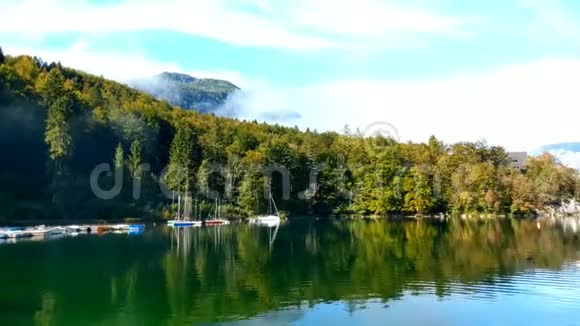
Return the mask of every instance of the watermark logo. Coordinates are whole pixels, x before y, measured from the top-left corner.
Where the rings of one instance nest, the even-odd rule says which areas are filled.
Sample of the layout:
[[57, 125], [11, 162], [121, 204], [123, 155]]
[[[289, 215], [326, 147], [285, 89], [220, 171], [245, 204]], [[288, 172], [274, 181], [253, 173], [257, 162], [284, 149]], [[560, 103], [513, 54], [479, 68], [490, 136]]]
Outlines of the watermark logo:
[[390, 139], [399, 142], [400, 138], [399, 133], [396, 127], [390, 123], [385, 121], [378, 121], [370, 124], [365, 128], [362, 135], [364, 140], [365, 146], [366, 151], [371, 155], [376, 155], [381, 154], [384, 149], [382, 145], [383, 141]]
[[[291, 169], [281, 164], [273, 164], [265, 166], [209, 163], [203, 166], [200, 171], [191, 171], [184, 167], [171, 165], [162, 170], [158, 176], [151, 173], [151, 167], [145, 163], [140, 165], [137, 176], [131, 174], [133, 199], [137, 200], [141, 199], [142, 178], [150, 176], [158, 185], [162, 194], [167, 198], [173, 198], [177, 192], [195, 192], [211, 200], [222, 198], [232, 200], [233, 194], [238, 193], [241, 178], [259, 175], [264, 177], [263, 194], [264, 198], [269, 198], [274, 173], [279, 176], [276, 188], [283, 200], [290, 200], [293, 187], [292, 180], [297, 181], [303, 188], [294, 190], [298, 199], [309, 201], [314, 199], [320, 190], [321, 177], [325, 188], [336, 192], [337, 197], [350, 201], [354, 200], [361, 186], [355, 179], [363, 173], [373, 181], [375, 189], [373, 193], [381, 197], [387, 189], [397, 198], [402, 199], [405, 191], [403, 187], [404, 181], [427, 182], [436, 198], [441, 196], [441, 179], [435, 167], [427, 164], [413, 167], [407, 162], [400, 161], [395, 169], [383, 166], [381, 161], [391, 159], [383, 155], [389, 150], [389, 142], [399, 142], [399, 132], [391, 123], [379, 121], [368, 124], [362, 135], [365, 149], [372, 159], [370, 163], [356, 162], [349, 162], [344, 153], [338, 153], [336, 159], [328, 162], [309, 162], [309, 171], [299, 173], [308, 180], [295, 180]], [[122, 167], [113, 168], [108, 162], [96, 166], [90, 176], [90, 186], [96, 197], [105, 200], [113, 199], [122, 193], [124, 182], [130, 181], [122, 175], [128, 172]], [[423, 175], [425, 180], [414, 178]], [[222, 179], [216, 185], [215, 178]]]

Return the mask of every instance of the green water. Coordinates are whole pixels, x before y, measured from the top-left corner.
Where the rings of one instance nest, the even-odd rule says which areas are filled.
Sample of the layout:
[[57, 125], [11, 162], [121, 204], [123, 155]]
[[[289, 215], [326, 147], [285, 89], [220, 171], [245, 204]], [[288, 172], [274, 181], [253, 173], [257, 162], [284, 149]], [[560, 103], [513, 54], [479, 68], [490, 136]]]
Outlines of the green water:
[[29, 241], [0, 244], [0, 325], [192, 325], [217, 323], [259, 325], [285, 324], [306, 325], [385, 325], [580, 325], [580, 240], [578, 234], [566, 231], [560, 227], [544, 225], [539, 230], [535, 222], [505, 220], [475, 223], [367, 222], [339, 222], [292, 223], [269, 229], [239, 225], [208, 229], [175, 230], [151, 226], [142, 235], [84, 235], [44, 241]]

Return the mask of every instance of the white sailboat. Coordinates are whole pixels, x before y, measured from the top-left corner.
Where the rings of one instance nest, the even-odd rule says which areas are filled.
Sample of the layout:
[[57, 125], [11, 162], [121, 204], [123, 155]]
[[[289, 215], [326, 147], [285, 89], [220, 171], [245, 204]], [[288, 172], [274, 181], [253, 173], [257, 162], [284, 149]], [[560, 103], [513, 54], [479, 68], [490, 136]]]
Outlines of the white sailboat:
[[[202, 225], [201, 220], [192, 220], [191, 216], [192, 212], [192, 197], [187, 195], [187, 189], [186, 191], [186, 196], [182, 199], [181, 194], [178, 194], [178, 207], [176, 215], [174, 220], [170, 220], [167, 222], [169, 227], [201, 227]], [[197, 214], [198, 206], [197, 198], [196, 200], [194, 210], [194, 214]]]
[[268, 211], [266, 215], [258, 216], [250, 219], [250, 223], [255, 224], [263, 225], [273, 227], [280, 224], [280, 218], [278, 210], [275, 202], [272, 195], [271, 191], [270, 189], [269, 194]]

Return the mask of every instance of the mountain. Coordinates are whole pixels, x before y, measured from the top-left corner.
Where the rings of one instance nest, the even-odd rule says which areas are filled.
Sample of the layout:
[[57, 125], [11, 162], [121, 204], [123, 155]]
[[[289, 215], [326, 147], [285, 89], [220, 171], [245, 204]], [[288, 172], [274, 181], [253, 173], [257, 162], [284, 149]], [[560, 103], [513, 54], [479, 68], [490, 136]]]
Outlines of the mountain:
[[186, 74], [170, 72], [164, 72], [151, 78], [134, 81], [130, 85], [159, 99], [167, 101], [173, 105], [190, 110], [195, 110], [204, 113], [214, 113], [218, 107], [224, 104], [229, 95], [240, 89], [231, 82], [223, 80], [196, 78]]

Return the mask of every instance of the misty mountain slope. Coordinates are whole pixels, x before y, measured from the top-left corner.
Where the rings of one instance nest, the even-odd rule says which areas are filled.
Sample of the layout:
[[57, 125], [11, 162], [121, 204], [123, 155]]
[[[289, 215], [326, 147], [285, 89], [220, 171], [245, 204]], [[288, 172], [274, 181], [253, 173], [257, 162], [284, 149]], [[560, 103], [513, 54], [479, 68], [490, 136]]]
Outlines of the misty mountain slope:
[[204, 113], [214, 113], [218, 107], [224, 104], [228, 96], [239, 89], [236, 85], [224, 80], [195, 78], [186, 74], [168, 72], [164, 72], [149, 79], [143, 79], [131, 82], [131, 86], [148, 93], [161, 100], [165, 100], [174, 105], [190, 110], [195, 110]]

